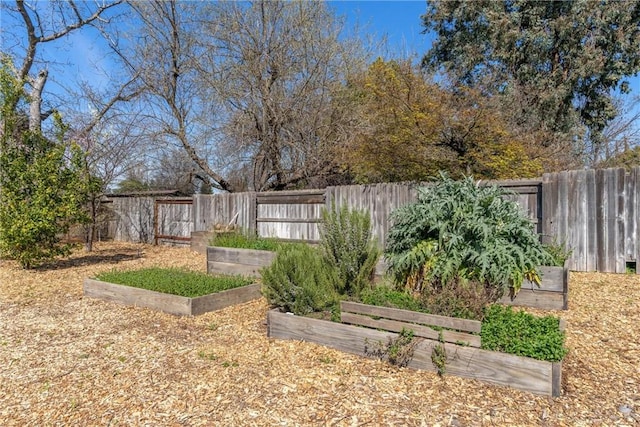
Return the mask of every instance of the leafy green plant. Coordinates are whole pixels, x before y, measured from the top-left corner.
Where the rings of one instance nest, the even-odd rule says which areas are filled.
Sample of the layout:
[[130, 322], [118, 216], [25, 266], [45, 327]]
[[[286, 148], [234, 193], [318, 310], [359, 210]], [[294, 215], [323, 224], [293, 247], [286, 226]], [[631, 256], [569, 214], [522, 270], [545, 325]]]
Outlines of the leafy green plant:
[[433, 364], [436, 368], [437, 374], [442, 377], [446, 372], [446, 366], [447, 354], [446, 349], [444, 345], [444, 341], [442, 331], [440, 331], [439, 336], [438, 343], [433, 346], [431, 355], [431, 359]]
[[268, 267], [261, 270], [263, 285], [262, 292], [271, 305], [299, 315], [303, 315], [324, 310], [331, 307], [337, 299], [335, 288], [337, 277], [336, 273], [317, 249], [304, 244], [287, 246], [279, 249], [273, 263]]
[[102, 281], [176, 295], [193, 298], [251, 284], [253, 279], [237, 276], [213, 276], [208, 274], [180, 269], [152, 267], [138, 270], [120, 271], [113, 270], [98, 274], [96, 278]]
[[26, 129], [22, 110], [26, 98], [21, 85], [11, 71], [11, 66], [3, 62], [0, 71], [0, 100], [2, 112], [0, 135], [0, 256], [16, 260], [23, 268], [31, 268], [60, 255], [68, 255], [72, 247], [61, 242], [60, 236], [67, 232], [72, 225], [86, 223], [90, 220], [85, 207], [91, 183], [85, 176], [86, 158], [79, 146], [69, 142], [65, 135], [67, 129], [58, 113], [54, 114], [55, 136], [47, 139], [40, 131]]
[[563, 267], [565, 263], [571, 256], [573, 252], [565, 243], [560, 243], [555, 240], [552, 242], [543, 244], [544, 248], [551, 257], [552, 262], [548, 265]]
[[565, 336], [564, 332], [559, 330], [559, 319], [553, 316], [537, 317], [522, 310], [513, 310], [511, 306], [494, 305], [488, 307], [481, 327], [482, 349], [497, 351], [548, 361], [561, 361], [568, 351], [564, 346]]
[[402, 309], [421, 312], [427, 311], [421, 304], [419, 299], [417, 299], [404, 290], [397, 290], [387, 286], [381, 285], [365, 289], [359, 294], [359, 299], [363, 304]]
[[376, 264], [380, 255], [380, 251], [372, 238], [371, 227], [371, 220], [367, 211], [351, 210], [345, 205], [338, 209], [334, 205], [331, 210], [323, 209], [322, 214], [322, 223], [320, 228], [321, 240], [320, 246], [325, 256], [336, 270], [338, 275], [337, 291], [342, 294], [358, 295], [360, 291], [371, 285]]
[[267, 238], [261, 237], [246, 231], [236, 231], [232, 232], [215, 233], [209, 243], [212, 246], [247, 249], [271, 251], [275, 252], [280, 248], [286, 245], [292, 244], [293, 243], [284, 242], [275, 238]]
[[521, 211], [516, 202], [505, 199], [505, 191], [495, 186], [481, 186], [476, 184], [470, 176], [457, 182], [443, 174], [432, 186], [419, 189], [417, 202], [398, 209], [392, 214], [393, 224], [389, 232], [385, 254], [390, 271], [398, 285], [421, 291], [423, 287], [442, 289], [454, 283], [477, 282], [490, 289], [487, 293], [496, 299], [505, 292], [519, 290], [525, 278], [539, 283], [540, 279], [536, 270], [537, 266], [549, 264], [552, 260], [539, 241], [531, 222]]

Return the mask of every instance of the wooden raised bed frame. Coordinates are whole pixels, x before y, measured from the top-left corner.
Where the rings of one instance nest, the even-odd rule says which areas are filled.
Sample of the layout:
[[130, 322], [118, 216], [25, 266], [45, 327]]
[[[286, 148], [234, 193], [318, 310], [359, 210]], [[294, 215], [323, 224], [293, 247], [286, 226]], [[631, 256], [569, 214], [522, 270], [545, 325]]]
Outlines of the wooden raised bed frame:
[[[541, 267], [542, 281], [540, 287], [529, 281], [524, 282], [520, 291], [513, 300], [507, 295], [499, 301], [504, 304], [552, 310], [568, 310], [568, 293], [569, 269], [565, 263], [565, 267]], [[270, 265], [275, 257], [275, 253], [270, 251], [217, 247], [208, 246], [207, 251], [207, 273], [239, 274], [259, 276], [259, 270]], [[382, 260], [376, 265], [376, 276], [382, 276], [386, 270], [386, 266]]]
[[[412, 330], [417, 341], [412, 358], [407, 366], [418, 369], [438, 371], [430, 358], [435, 345], [443, 345], [447, 355], [445, 366], [446, 374], [475, 379], [492, 384], [507, 386], [541, 395], [559, 396], [561, 392], [561, 378], [562, 362], [549, 362], [497, 352], [480, 349], [480, 338], [477, 334], [480, 330], [480, 322], [446, 317], [348, 302], [341, 302], [341, 323], [298, 316], [273, 310], [268, 312], [267, 323], [267, 335], [273, 338], [300, 340], [316, 343], [354, 354], [368, 356], [367, 345], [378, 342], [383, 344], [395, 339], [403, 328]], [[443, 343], [439, 341], [438, 332], [427, 325], [450, 329], [442, 332]]]
[[261, 297], [261, 284], [252, 284], [198, 297], [192, 298], [164, 293], [128, 286], [121, 285], [90, 279], [85, 279], [83, 285], [83, 292], [85, 296], [119, 303], [127, 305], [145, 307], [180, 316], [193, 316], [202, 314], [207, 312], [219, 310], [228, 306], [247, 302]]

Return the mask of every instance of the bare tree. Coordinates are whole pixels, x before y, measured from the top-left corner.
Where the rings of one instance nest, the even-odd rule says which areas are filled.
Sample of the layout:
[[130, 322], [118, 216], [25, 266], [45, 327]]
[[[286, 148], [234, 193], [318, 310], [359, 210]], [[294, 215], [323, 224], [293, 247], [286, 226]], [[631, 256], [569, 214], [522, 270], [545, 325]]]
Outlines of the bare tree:
[[[3, 9], [12, 17], [10, 30], [3, 34], [3, 42], [6, 42], [14, 64], [16, 75], [29, 95], [28, 126], [31, 131], [41, 132], [44, 121], [57, 110], [63, 111], [66, 122], [71, 124], [66, 136], [81, 146], [86, 154], [86, 169], [83, 177], [90, 183], [89, 212], [93, 220], [87, 232], [87, 249], [91, 250], [95, 229], [99, 200], [106, 186], [126, 170], [131, 158], [135, 158], [131, 128], [134, 122], [125, 123], [123, 113], [118, 107], [140, 95], [137, 75], [130, 75], [123, 81], [113, 71], [101, 70], [109, 75], [109, 87], [98, 89], [87, 82], [98, 70], [86, 70], [86, 76], [81, 73], [69, 77], [69, 69], [49, 56], [47, 52], [64, 49], [64, 39], [72, 34], [91, 29], [108, 37], [107, 32], [111, 19], [118, 20], [117, 10], [125, 8], [122, 0], [83, 2], [57, 0], [29, 3], [20, 0], [16, 0], [14, 5], [2, 4]], [[45, 88], [51, 71], [57, 81], [64, 89], [45, 93]], [[136, 119], [127, 114], [127, 119]]]
[[586, 163], [591, 166], [603, 166], [607, 167], [618, 166], [624, 162], [625, 154], [630, 155], [631, 152], [640, 150], [640, 96], [623, 98], [619, 97], [614, 99], [614, 105], [618, 113], [608, 124], [603, 133], [602, 144], [590, 146], [589, 156]]
[[350, 73], [364, 66], [365, 56], [354, 39], [341, 39], [342, 25], [322, 2], [282, 2], [278, 1], [189, 3], [157, 1], [133, 4], [142, 24], [133, 52], [120, 51], [123, 59], [132, 72], [142, 76], [146, 90], [145, 109], [152, 118], [157, 140], [175, 142], [186, 151], [214, 188], [230, 191], [248, 187], [257, 190], [282, 189], [289, 186], [304, 185], [339, 172], [332, 149], [350, 136], [345, 123], [350, 110], [337, 105], [336, 90], [346, 82]]
[[[39, 63], [38, 53], [45, 44], [58, 40], [84, 27], [101, 25], [109, 21], [103, 17], [107, 11], [121, 4], [123, 0], [115, 0], [111, 2], [91, 4], [84, 2], [79, 3], [72, 0], [29, 4], [21, 0], [16, 0], [14, 8], [4, 5], [7, 12], [15, 14], [23, 33], [24, 40], [20, 40], [21, 36], [13, 33], [14, 38], [13, 42], [16, 46], [20, 46], [23, 50], [16, 58], [16, 77], [27, 86], [26, 90], [29, 95], [29, 129], [33, 131], [41, 131], [41, 123], [53, 113], [54, 109], [43, 109], [43, 92], [49, 76], [48, 64], [42, 63], [38, 70], [34, 72], [34, 66]], [[118, 101], [117, 97], [111, 103]], [[119, 97], [124, 96], [120, 92]]]
[[211, 4], [204, 32], [210, 36], [204, 40], [207, 57], [203, 70], [208, 85], [214, 89], [217, 103], [221, 107], [226, 119], [223, 129], [225, 141], [232, 143], [238, 153], [248, 159], [252, 173], [252, 187], [258, 190], [281, 189], [320, 177], [325, 177], [337, 173], [334, 147], [349, 138], [350, 132], [342, 126], [348, 119], [349, 111], [339, 108], [335, 94], [354, 72], [363, 70], [366, 55], [355, 40], [340, 37], [344, 32], [343, 24], [320, 2], [303, 2], [257, 1], [252, 3], [222, 2]]

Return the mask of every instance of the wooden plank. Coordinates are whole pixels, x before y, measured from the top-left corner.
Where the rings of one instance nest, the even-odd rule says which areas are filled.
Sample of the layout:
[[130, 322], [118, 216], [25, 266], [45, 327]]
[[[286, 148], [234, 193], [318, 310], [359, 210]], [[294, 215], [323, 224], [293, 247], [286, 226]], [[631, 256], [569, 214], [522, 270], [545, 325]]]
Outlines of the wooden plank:
[[636, 193], [635, 189], [636, 181], [635, 169], [633, 169], [625, 176], [625, 194], [626, 198], [625, 203], [625, 215], [624, 219], [625, 229], [625, 249], [624, 253], [625, 257], [625, 261], [631, 262], [636, 259], [636, 246], [638, 239], [636, 219], [640, 212], [637, 211]]
[[135, 287], [125, 286], [86, 278], [83, 284], [83, 292], [85, 296], [132, 306], [145, 307], [172, 314], [182, 316], [197, 315], [227, 307], [231, 305], [247, 302], [261, 297], [260, 284], [253, 284], [195, 298], [191, 298], [152, 291]]
[[[446, 375], [452, 375], [479, 380], [486, 383], [511, 387], [536, 394], [552, 396], [554, 392], [553, 385], [553, 363], [514, 355], [445, 343], [444, 346], [447, 356], [445, 364]], [[413, 358], [408, 366], [414, 368], [435, 371], [431, 357], [433, 347], [440, 344], [436, 341], [425, 339], [416, 345]]]
[[232, 305], [248, 302], [261, 297], [261, 285], [256, 283], [249, 285], [235, 288], [219, 292], [214, 294], [193, 298], [191, 304], [191, 315], [197, 315], [222, 309]]
[[573, 252], [571, 258], [571, 268], [575, 270], [584, 271], [586, 264], [586, 249], [582, 229], [584, 225], [583, 218], [584, 207], [581, 202], [584, 196], [584, 175], [582, 171], [571, 171], [569, 174], [568, 187], [569, 185], [567, 202], [568, 206], [568, 239], [571, 244]]
[[264, 266], [253, 265], [249, 265], [234, 263], [229, 263], [213, 261], [207, 261], [207, 273], [212, 274], [220, 274], [241, 275], [255, 277], [260, 277], [260, 271]]
[[[402, 322], [386, 319], [375, 319], [367, 316], [345, 312], [341, 312], [341, 322], [343, 323], [395, 332], [400, 332], [404, 329], [413, 331], [415, 336], [437, 340], [439, 340], [440, 332], [427, 326], [412, 323]], [[473, 335], [466, 333], [447, 330], [442, 330], [442, 337], [443, 341], [453, 343], [467, 345], [479, 348], [481, 344], [481, 340], [479, 335]]]
[[312, 342], [330, 347], [353, 354], [364, 355], [365, 340], [386, 342], [391, 338], [398, 337], [395, 333], [380, 331], [316, 319], [308, 318], [291, 314], [270, 310], [267, 315], [267, 336], [273, 338], [299, 340]]
[[557, 211], [557, 174], [543, 174], [542, 195], [542, 239], [543, 243], [553, 243], [557, 238], [557, 223], [556, 219]]
[[479, 181], [479, 185], [495, 185], [499, 187], [536, 187], [542, 183], [542, 179], [538, 178], [536, 179], [527, 179], [505, 180], [483, 180]]
[[85, 296], [132, 306], [146, 307], [176, 315], [190, 315], [191, 311], [191, 298], [173, 295], [132, 287], [126, 286], [90, 279], [85, 279], [83, 285], [83, 292]]
[[626, 253], [625, 246], [626, 234], [625, 220], [627, 207], [627, 203], [628, 198], [626, 192], [626, 172], [624, 168], [619, 168], [614, 171], [616, 178], [617, 212], [615, 217], [616, 221], [616, 237], [615, 256], [614, 260], [615, 266], [615, 272], [623, 274], [626, 272]]
[[274, 195], [265, 196], [264, 193], [258, 193], [257, 198], [257, 205], [266, 204], [323, 204], [325, 198], [324, 193], [320, 194], [315, 194], [285, 195], [278, 193], [274, 193]]
[[228, 263], [235, 263], [247, 265], [262, 266], [267, 266], [271, 264], [275, 258], [276, 254], [275, 252], [261, 250], [215, 247], [211, 246], [207, 248], [207, 260], [212, 261]]
[[307, 224], [308, 223], [321, 223], [322, 221], [321, 219], [309, 218], [288, 218], [257, 218], [258, 223], [262, 222], [285, 223]]
[[569, 247], [573, 247], [573, 242], [570, 241], [568, 232], [569, 228], [568, 219], [569, 202], [568, 197], [568, 172], [564, 171], [557, 174], [558, 178], [557, 196], [556, 203], [556, 214], [555, 218], [557, 227], [556, 233], [557, 243], [566, 243]]
[[504, 296], [498, 301], [503, 304], [518, 306], [523, 306], [542, 309], [555, 310], [561, 310], [566, 309], [565, 296], [563, 293], [559, 292], [540, 291], [527, 289], [521, 289], [513, 300], [507, 295]]
[[340, 302], [341, 311], [372, 316], [388, 318], [388, 319], [435, 326], [462, 331], [475, 333], [479, 333], [481, 329], [481, 322], [477, 321], [415, 312], [413, 311], [374, 306], [352, 302], [344, 301]]
[[596, 213], [597, 247], [598, 248], [597, 259], [597, 271], [606, 272], [607, 270], [607, 264], [606, 260], [608, 243], [607, 222], [607, 202], [605, 197], [606, 193], [607, 179], [606, 170], [596, 170], [596, 204], [597, 208]]
[[564, 273], [567, 267], [548, 266], [542, 266], [538, 268], [541, 275], [541, 283], [539, 287], [533, 283], [526, 280], [525, 281], [522, 286], [523, 289], [528, 289], [546, 291], [550, 291], [563, 292], [566, 287]]
[[551, 387], [552, 391], [550, 396], [557, 397], [561, 395], [562, 378], [562, 362], [552, 362], [552, 377], [551, 381], [552, 385]]
[[614, 169], [606, 169], [605, 172], [608, 176], [606, 192], [607, 204], [607, 234], [606, 238], [608, 242], [606, 256], [606, 270], [603, 272], [608, 272], [615, 273], [617, 268], [618, 235], [617, 230], [618, 198], [616, 193], [618, 185], [618, 175], [616, 174]]
[[587, 217], [586, 234], [587, 238], [586, 271], [597, 271], [598, 245], [597, 216], [597, 211], [598, 207], [596, 195], [596, 175], [595, 170], [588, 170], [586, 173], [586, 202], [585, 213]]

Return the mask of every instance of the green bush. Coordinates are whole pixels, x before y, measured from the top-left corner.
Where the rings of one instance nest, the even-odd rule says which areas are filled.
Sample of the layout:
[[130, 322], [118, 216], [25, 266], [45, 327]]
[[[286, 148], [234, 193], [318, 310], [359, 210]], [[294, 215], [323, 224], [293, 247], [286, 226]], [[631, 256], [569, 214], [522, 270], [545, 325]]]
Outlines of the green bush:
[[552, 316], [538, 317], [521, 310], [515, 311], [510, 307], [495, 304], [489, 307], [486, 311], [481, 330], [482, 349], [497, 351], [548, 361], [561, 361], [568, 351], [564, 346], [565, 334], [559, 330], [559, 319]]
[[72, 246], [61, 242], [60, 236], [67, 232], [73, 224], [86, 224], [89, 220], [85, 206], [91, 186], [95, 181], [85, 173], [87, 167], [85, 155], [77, 144], [71, 143], [65, 136], [66, 127], [58, 113], [53, 114], [55, 137], [47, 138], [39, 131], [25, 129], [23, 110], [26, 97], [19, 81], [13, 74], [10, 66], [3, 60], [0, 69], [0, 149], [0, 257], [15, 259], [23, 268], [31, 268], [50, 260], [60, 255], [69, 255]]
[[444, 175], [432, 187], [420, 188], [417, 202], [398, 209], [392, 214], [393, 224], [389, 232], [385, 254], [391, 272], [397, 284], [417, 290], [426, 288], [442, 289], [453, 284], [479, 283], [487, 288], [487, 294], [496, 299], [506, 291], [518, 292], [525, 278], [540, 283], [536, 268], [541, 265], [547, 265], [553, 261], [541, 244], [531, 222], [521, 211], [516, 202], [506, 199], [504, 190], [494, 186], [479, 186], [469, 177], [457, 182]]
[[486, 306], [496, 301], [497, 298], [495, 294], [497, 290], [474, 281], [458, 281], [449, 283], [448, 285], [441, 288], [427, 287], [423, 288], [420, 301], [423, 308], [430, 313], [444, 316], [477, 320], [482, 320], [484, 315], [484, 310]]
[[320, 247], [331, 265], [337, 270], [338, 278], [337, 293], [351, 295], [358, 295], [360, 291], [371, 284], [376, 264], [380, 255], [380, 251], [372, 239], [371, 226], [371, 220], [367, 211], [349, 210], [346, 205], [337, 210], [334, 206], [331, 210], [323, 209], [322, 214], [322, 223], [320, 228], [321, 240]]
[[322, 311], [331, 307], [337, 299], [335, 288], [337, 277], [334, 270], [327, 262], [318, 250], [305, 244], [285, 246], [279, 249], [273, 263], [268, 267], [261, 270], [263, 285], [262, 292], [271, 305], [298, 315], [304, 315], [314, 312]]
[[571, 257], [573, 251], [564, 243], [558, 243], [556, 240], [551, 243], [543, 244], [544, 249], [551, 255], [552, 261], [549, 265], [564, 267], [565, 261]]
[[109, 271], [98, 274], [96, 278], [102, 281], [176, 295], [193, 298], [243, 286], [253, 283], [252, 279], [239, 276], [227, 276], [223, 275], [215, 276], [203, 273], [173, 268], [163, 268], [154, 267], [139, 270], [119, 271]]

